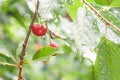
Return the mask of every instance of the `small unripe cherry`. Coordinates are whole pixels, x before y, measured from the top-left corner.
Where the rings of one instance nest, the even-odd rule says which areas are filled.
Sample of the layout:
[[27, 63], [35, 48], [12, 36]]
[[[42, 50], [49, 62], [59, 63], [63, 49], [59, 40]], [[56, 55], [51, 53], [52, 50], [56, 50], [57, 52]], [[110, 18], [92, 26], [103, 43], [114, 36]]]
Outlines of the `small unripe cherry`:
[[33, 24], [32, 27], [32, 33], [37, 36], [44, 36], [47, 32], [47, 28], [43, 25], [37, 24]]
[[[58, 47], [59, 49], [59, 45], [55, 43], [52, 43], [48, 46], [50, 46], [57, 49]], [[55, 56], [59, 54], [55, 53], [51, 56]]]
[[54, 48], [59, 48], [59, 45], [55, 43], [50, 43], [52, 44], [48, 45]]

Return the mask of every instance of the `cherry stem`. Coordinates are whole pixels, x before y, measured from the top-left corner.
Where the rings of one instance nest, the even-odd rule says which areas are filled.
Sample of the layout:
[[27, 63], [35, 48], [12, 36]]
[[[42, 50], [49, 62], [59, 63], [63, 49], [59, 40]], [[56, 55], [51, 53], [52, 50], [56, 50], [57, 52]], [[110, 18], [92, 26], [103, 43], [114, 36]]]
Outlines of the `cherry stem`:
[[51, 42], [50, 32], [48, 26], [48, 21], [46, 19], [46, 26], [48, 33], [49, 45]]
[[39, 13], [37, 16], [38, 20], [38, 24], [41, 24]]

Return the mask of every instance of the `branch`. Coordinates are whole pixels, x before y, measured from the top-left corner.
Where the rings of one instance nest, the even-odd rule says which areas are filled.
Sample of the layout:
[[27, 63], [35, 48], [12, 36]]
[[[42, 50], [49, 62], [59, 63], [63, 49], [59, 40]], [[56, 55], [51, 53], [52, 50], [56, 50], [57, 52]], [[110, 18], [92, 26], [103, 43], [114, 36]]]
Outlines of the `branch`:
[[8, 66], [18, 67], [18, 65], [9, 63], [0, 63], [1, 64], [5, 66], [7, 65]]
[[94, 12], [99, 18], [103, 20], [103, 22], [107, 23], [105, 24], [111, 26], [113, 29], [119, 32], [120, 32], [120, 28], [119, 28], [111, 23], [98, 12], [94, 7], [85, 0], [82, 0], [82, 2]]
[[24, 80], [22, 76], [22, 67], [24, 63], [23, 59], [24, 61], [24, 59], [26, 48], [28, 41], [31, 31], [32, 26], [34, 22], [37, 15], [39, 4], [39, 0], [37, 0], [37, 4], [35, 12], [30, 25], [29, 28], [29, 29], [27, 33], [26, 37], [24, 41], [22, 50], [20, 58], [19, 69], [19, 71], [18, 80]]
[[10, 56], [13, 61], [15, 62], [18, 67], [19, 67], [19, 64], [16, 59], [12, 56]]
[[49, 30], [53, 36], [55, 36], [57, 38], [64, 40], [68, 39], [55, 33]]
[[50, 36], [53, 40], [54, 38], [54, 37], [64, 40], [68, 39], [55, 33], [51, 31], [48, 27], [48, 21], [46, 19], [46, 25], [48, 32], [49, 35], [50, 33]]

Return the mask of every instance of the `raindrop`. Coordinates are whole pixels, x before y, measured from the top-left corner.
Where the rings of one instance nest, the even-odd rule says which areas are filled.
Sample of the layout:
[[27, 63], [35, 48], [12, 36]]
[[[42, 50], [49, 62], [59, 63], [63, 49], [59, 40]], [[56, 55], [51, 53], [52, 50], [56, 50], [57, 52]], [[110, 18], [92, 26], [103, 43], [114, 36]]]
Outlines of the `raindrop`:
[[90, 12], [86, 12], [86, 16], [89, 16], [90, 14]]
[[114, 10], [114, 13], [117, 14], [118, 14], [118, 11]]

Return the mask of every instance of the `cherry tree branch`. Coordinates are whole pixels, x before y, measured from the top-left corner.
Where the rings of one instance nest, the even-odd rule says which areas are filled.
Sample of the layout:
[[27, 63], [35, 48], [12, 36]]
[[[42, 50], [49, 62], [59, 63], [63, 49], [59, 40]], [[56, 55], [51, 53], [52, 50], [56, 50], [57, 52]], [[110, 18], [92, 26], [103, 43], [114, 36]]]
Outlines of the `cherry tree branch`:
[[46, 19], [46, 26], [48, 30], [48, 34], [50, 34], [50, 37], [53, 38], [55, 37], [63, 40], [66, 40], [67, 38], [59, 35], [51, 31], [48, 27], [48, 21]]
[[22, 75], [22, 67], [24, 63], [24, 58], [26, 50], [26, 48], [28, 41], [31, 31], [32, 26], [34, 22], [37, 15], [39, 4], [39, 0], [37, 0], [37, 4], [35, 12], [29, 27], [29, 29], [27, 33], [26, 37], [24, 41], [22, 50], [20, 58], [19, 69], [19, 71], [18, 80], [24, 80], [23, 76]]
[[95, 13], [102, 21], [106, 23], [106, 25], [110, 26], [111, 27], [115, 30], [119, 32], [120, 32], [120, 28], [118, 28], [118, 27], [114, 25], [105, 18], [98, 12], [100, 11], [98, 11], [90, 4], [85, 0], [82, 0], [83, 3]]
[[49, 30], [54, 37], [64, 40], [68, 39], [55, 33]]

